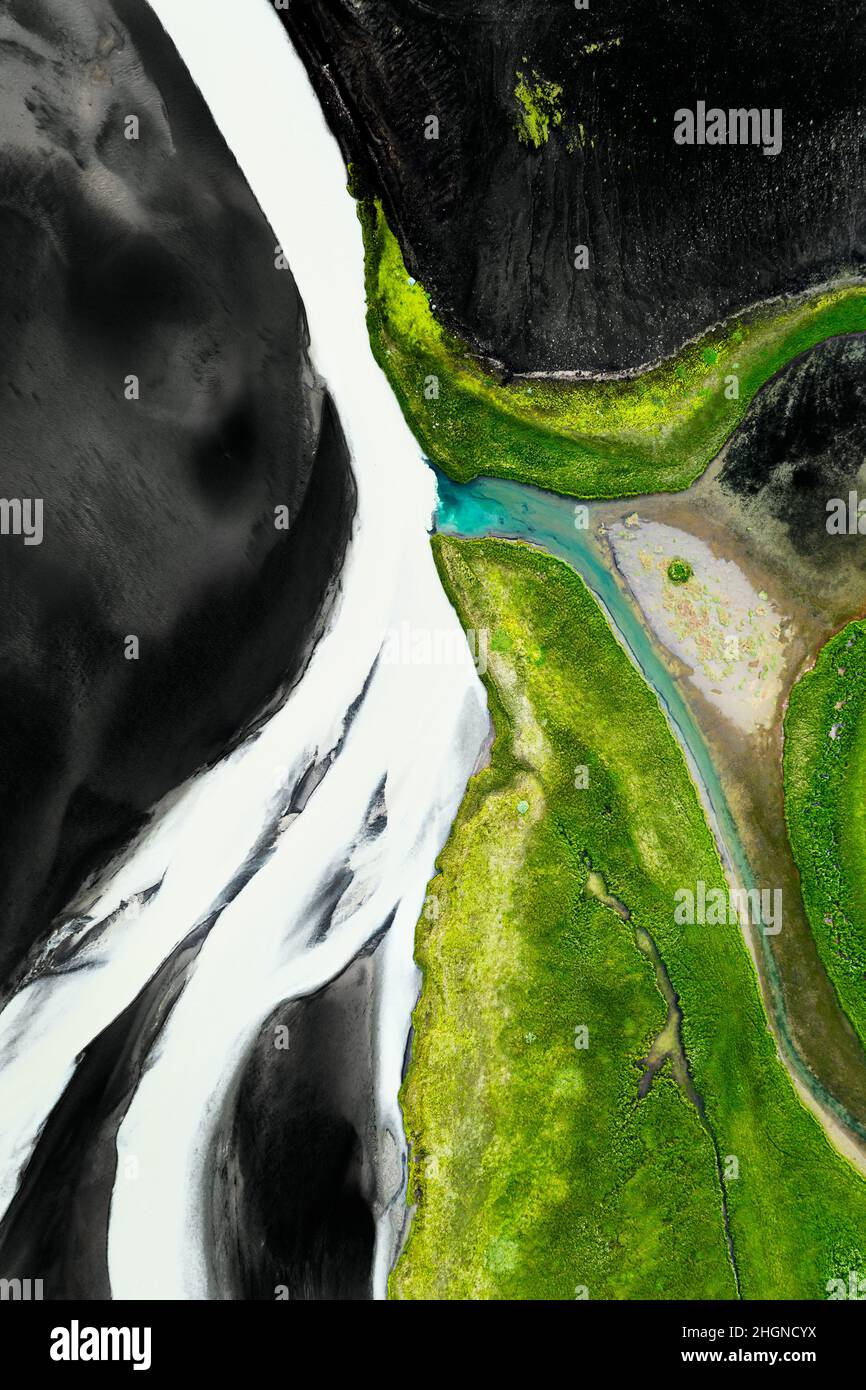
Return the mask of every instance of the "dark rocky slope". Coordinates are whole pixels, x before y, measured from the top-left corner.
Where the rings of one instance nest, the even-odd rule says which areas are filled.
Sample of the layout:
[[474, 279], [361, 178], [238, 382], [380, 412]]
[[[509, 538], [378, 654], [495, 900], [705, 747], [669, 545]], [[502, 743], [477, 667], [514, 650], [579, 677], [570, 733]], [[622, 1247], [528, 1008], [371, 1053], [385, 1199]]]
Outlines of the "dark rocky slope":
[[[720, 318], [772, 295], [802, 289], [863, 265], [866, 242], [866, 194], [862, 76], [866, 46], [866, 6], [859, 0], [846, 7], [735, 0], [722, 6], [697, 5], [691, 0], [591, 0], [587, 10], [559, 0], [306, 0], [281, 14], [364, 187], [380, 196], [410, 264], [450, 327], [513, 371], [579, 369], [603, 372], [638, 366], [671, 352]], [[674, 144], [674, 111], [701, 101], [721, 107], [782, 108], [783, 145], [777, 157], [739, 146], [687, 147]], [[517, 74], [561, 86], [561, 120], [540, 148], [518, 140]], [[575, 271], [573, 249], [580, 242], [590, 247], [590, 269]], [[439, 120], [439, 139], [425, 139], [425, 118]]]
[[866, 451], [866, 341], [859, 335], [826, 343], [793, 362], [761, 393], [728, 448], [716, 482], [727, 499], [737, 503], [743, 522], [757, 538], [764, 534], [769, 523], [782, 529], [793, 554], [818, 577], [824, 587], [851, 566], [860, 573], [859, 593], [866, 567], [862, 535], [837, 534], [828, 528], [828, 502], [836, 498], [848, 503], [850, 491], [862, 490], [862, 473]]

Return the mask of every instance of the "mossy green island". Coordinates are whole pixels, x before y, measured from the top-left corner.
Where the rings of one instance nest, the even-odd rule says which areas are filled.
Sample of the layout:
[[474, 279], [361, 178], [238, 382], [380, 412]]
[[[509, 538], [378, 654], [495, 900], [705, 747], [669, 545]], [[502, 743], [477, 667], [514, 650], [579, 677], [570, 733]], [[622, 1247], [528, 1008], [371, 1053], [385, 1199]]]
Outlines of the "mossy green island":
[[[391, 1295], [400, 1298], [827, 1298], [827, 1283], [865, 1265], [866, 1185], [803, 1106], [775, 1050], [753, 966], [738, 926], [676, 925], [675, 892], [681, 886], [725, 887], [721, 865], [694, 786], [656, 698], [627, 658], [590, 593], [569, 566], [523, 543], [435, 538], [434, 553], [443, 583], [466, 628], [496, 632], [484, 678], [496, 734], [488, 766], [473, 777], [431, 884], [416, 943], [424, 984], [415, 1014], [412, 1059], [401, 1096], [411, 1155], [409, 1197], [414, 1209], [407, 1245], [391, 1276]], [[688, 1077], [676, 1074], [671, 1045], [678, 1031], [688, 1063]], [[682, 1020], [677, 1026], [660, 979], [662, 968], [675, 993]], [[663, 1062], [646, 1082], [648, 1058]]]
[[855, 620], [834, 636], [820, 653], [813, 669], [803, 675], [792, 690], [784, 726], [785, 814], [792, 850], [800, 872], [803, 899], [818, 949], [845, 1012], [866, 1045], [866, 622]]
[[693, 569], [689, 562], [679, 558], [674, 558], [669, 563], [667, 569], [667, 576], [671, 583], [680, 585], [685, 583], [693, 576]]
[[388, 377], [408, 421], [427, 455], [457, 482], [484, 475], [515, 479], [583, 498], [612, 497], [684, 489], [701, 473], [741, 420], [756, 391], [793, 358], [828, 337], [866, 330], [866, 287], [854, 283], [745, 314], [685, 348], [679, 355], [640, 375], [610, 380], [561, 380], [550, 377], [518, 378], [507, 383], [442, 326], [424, 288], [408, 274], [399, 245], [378, 202], [363, 199], [358, 205], [365, 242], [369, 334], [376, 358]]

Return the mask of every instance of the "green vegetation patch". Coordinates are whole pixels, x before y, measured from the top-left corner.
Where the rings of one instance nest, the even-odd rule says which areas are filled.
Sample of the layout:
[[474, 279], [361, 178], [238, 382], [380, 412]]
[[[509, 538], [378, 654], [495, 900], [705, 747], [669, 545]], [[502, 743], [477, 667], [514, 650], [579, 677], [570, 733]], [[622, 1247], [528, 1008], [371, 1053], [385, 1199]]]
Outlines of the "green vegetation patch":
[[[417, 956], [425, 981], [415, 1014], [413, 1054], [401, 1097], [411, 1149], [410, 1200], [415, 1206], [409, 1241], [391, 1279], [391, 1295], [404, 1298], [531, 1298], [734, 1297], [737, 1289], [723, 1224], [724, 1194], [742, 1296], [825, 1298], [827, 1281], [866, 1266], [866, 1186], [803, 1107], [776, 1055], [749, 955], [737, 926], [675, 925], [676, 888], [725, 885], [720, 862], [687, 769], [655, 698], [620, 647], [587, 588], [568, 566], [522, 543], [435, 538], [434, 551], [442, 581], [466, 628], [500, 632], [484, 677], [496, 734], [489, 765], [471, 780], [418, 925]], [[683, 1012], [682, 1038], [704, 1114], [662, 1067], [642, 1100], [638, 1093], [644, 1062], [668, 1015], [652, 962], [637, 946], [636, 928], [654, 940]]]
[[689, 562], [677, 557], [671, 560], [667, 568], [667, 576], [670, 581], [675, 584], [682, 584], [688, 581], [693, 575], [693, 569]]
[[534, 70], [529, 80], [522, 72], [517, 72], [517, 83], [514, 94], [518, 107], [517, 132], [519, 140], [538, 149], [548, 141], [551, 125], [560, 126], [562, 121], [561, 99], [562, 95], [561, 85], [545, 79]]
[[843, 287], [747, 315], [709, 334], [657, 368], [629, 379], [600, 381], [518, 378], [506, 383], [441, 326], [422, 286], [408, 275], [402, 254], [378, 203], [367, 201], [358, 204], [365, 239], [368, 326], [375, 357], [389, 378], [409, 424], [428, 456], [457, 482], [483, 475], [511, 478], [584, 498], [623, 496], [686, 488], [721, 448], [761, 386], [797, 354], [834, 335], [866, 330], [866, 287]]
[[843, 1008], [861, 1038], [866, 1044], [866, 622], [851, 622], [823, 648], [813, 669], [803, 675], [792, 690], [784, 725], [785, 814], [792, 851], [800, 873], [802, 896], [817, 946]]

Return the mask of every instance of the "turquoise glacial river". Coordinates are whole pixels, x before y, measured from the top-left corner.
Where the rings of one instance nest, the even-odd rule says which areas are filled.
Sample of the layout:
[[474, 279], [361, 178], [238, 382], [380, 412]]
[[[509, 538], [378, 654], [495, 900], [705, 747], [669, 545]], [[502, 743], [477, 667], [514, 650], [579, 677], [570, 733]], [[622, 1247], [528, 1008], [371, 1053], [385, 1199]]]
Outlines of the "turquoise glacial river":
[[[441, 533], [471, 539], [493, 536], [526, 541], [566, 561], [580, 576], [601, 605], [615, 635], [658, 699], [685, 758], [715, 836], [725, 870], [742, 888], [758, 887], [746, 856], [712, 757], [674, 678], [659, 655], [650, 634], [602, 558], [589, 529], [578, 526], [575, 500], [513, 481], [479, 478], [467, 484], [456, 484], [432, 464], [439, 498], [434, 527]], [[791, 1037], [777, 966], [767, 938], [758, 932], [764, 975], [771, 997], [765, 1002], [771, 1010], [787, 1066], [818, 1103], [834, 1113], [850, 1130], [866, 1140], [866, 1130], [816, 1078], [802, 1060]]]

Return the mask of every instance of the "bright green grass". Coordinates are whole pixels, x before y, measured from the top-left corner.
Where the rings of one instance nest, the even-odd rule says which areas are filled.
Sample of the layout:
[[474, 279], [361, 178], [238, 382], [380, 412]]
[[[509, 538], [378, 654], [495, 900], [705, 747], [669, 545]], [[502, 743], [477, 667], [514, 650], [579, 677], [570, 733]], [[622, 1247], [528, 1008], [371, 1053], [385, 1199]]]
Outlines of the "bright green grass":
[[[796, 1094], [774, 1051], [751, 962], [737, 927], [676, 927], [672, 914], [676, 887], [723, 884], [720, 862], [683, 760], [654, 697], [618, 645], [591, 594], [568, 566], [525, 545], [491, 540], [468, 542], [439, 537], [433, 542], [440, 576], [466, 627], [491, 632], [486, 684], [496, 731], [490, 766], [472, 779], [429, 891], [436, 906], [418, 924], [417, 953], [425, 981], [416, 1014], [413, 1055], [402, 1098], [412, 1153], [410, 1194], [417, 1202], [409, 1242], [392, 1276], [391, 1293], [401, 1298], [572, 1297], [580, 1284], [594, 1297], [733, 1297], [713, 1147], [693, 1107], [667, 1076], [657, 1077], [646, 1099], [638, 1100], [639, 1061], [666, 1018], [651, 966], [634, 945], [631, 925], [584, 890], [591, 866], [654, 938], [684, 1010], [684, 1043], [720, 1156], [736, 1155], [740, 1177], [725, 1184], [743, 1296], [824, 1298], [827, 1280], [866, 1267], [866, 1185], [830, 1145]], [[574, 1029], [588, 1026], [589, 1048], [574, 1049]]]
[[[398, 245], [377, 202], [358, 203], [366, 247], [368, 326], [375, 356], [388, 377], [410, 425], [428, 456], [458, 482], [482, 475], [512, 478], [580, 497], [610, 497], [686, 488], [721, 448], [761, 386], [795, 356], [833, 335], [866, 331], [866, 287], [837, 288], [775, 309], [753, 312], [709, 334], [657, 368], [627, 380], [599, 382], [516, 381], [505, 385], [480, 365], [465, 346], [441, 327], [420, 284], [411, 283]], [[728, 399], [728, 376], [738, 376], [738, 399]]]
[[842, 1006], [861, 1038], [866, 1044], [866, 622], [851, 622], [823, 648], [813, 669], [804, 674], [792, 690], [785, 719], [784, 762], [786, 819], [792, 850], [800, 872], [803, 899], [818, 949]]

